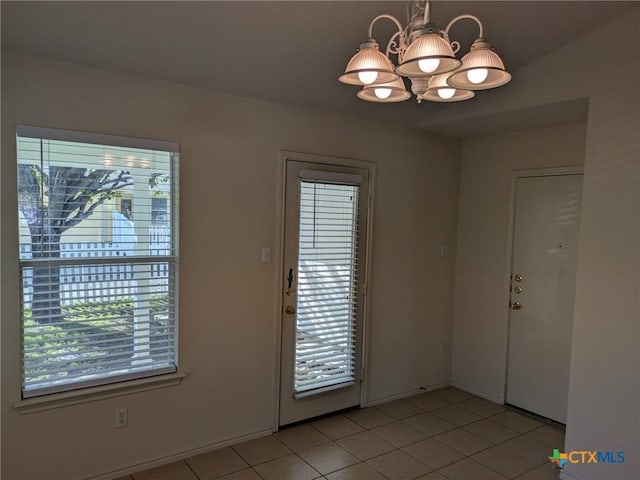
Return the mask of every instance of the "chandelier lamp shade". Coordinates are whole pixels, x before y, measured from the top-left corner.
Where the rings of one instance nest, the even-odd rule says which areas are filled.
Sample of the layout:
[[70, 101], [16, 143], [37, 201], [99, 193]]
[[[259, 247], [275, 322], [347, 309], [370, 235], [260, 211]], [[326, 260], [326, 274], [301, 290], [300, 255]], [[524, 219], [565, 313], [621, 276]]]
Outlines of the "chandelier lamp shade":
[[475, 93], [470, 90], [455, 88], [448, 84], [448, 80], [450, 77], [450, 72], [433, 76], [429, 79], [427, 91], [422, 95], [422, 99], [437, 102], [455, 102], [469, 99], [474, 97]]
[[474, 42], [469, 53], [462, 58], [462, 65], [453, 74], [449, 76], [448, 83], [452, 86], [456, 88], [472, 90], [483, 90], [502, 86], [510, 81], [511, 75], [506, 71], [502, 60], [491, 48], [490, 44], [484, 39], [480, 38]]
[[[445, 29], [441, 30], [430, 19], [430, 0], [413, 1], [407, 25], [403, 26], [396, 18], [388, 14], [379, 15], [371, 21], [367, 38], [348, 63], [344, 73], [339, 78], [340, 82], [363, 87], [356, 96], [367, 101], [386, 103], [408, 100], [414, 94], [419, 104], [424, 100], [439, 102], [455, 102], [474, 98], [474, 91], [499, 87], [510, 81], [511, 75], [506, 71], [503, 61], [484, 37], [484, 29], [479, 19], [471, 14], [460, 15], [449, 22]], [[463, 19], [473, 20], [479, 28], [479, 35], [466, 55], [459, 60], [456, 56], [460, 49], [460, 43], [449, 39], [449, 31], [454, 24]], [[381, 52], [378, 44], [373, 37], [373, 25], [381, 19], [391, 20], [396, 26], [397, 30], [388, 41], [385, 53]], [[410, 92], [406, 87], [401, 77], [407, 78], [410, 83]], [[392, 60], [395, 56], [396, 65]]]
[[462, 62], [456, 58], [450, 43], [445, 40], [438, 31], [428, 27], [414, 42], [410, 44], [404, 53], [402, 61], [396, 70], [398, 74], [409, 78], [420, 77], [426, 77], [440, 74], [452, 71], [458, 68]]
[[400, 78], [394, 71], [394, 66], [387, 56], [380, 52], [378, 44], [372, 39], [368, 39], [360, 45], [358, 52], [352, 57], [347, 66], [343, 75], [338, 79], [344, 83], [354, 85], [368, 85], [374, 83], [386, 83]]
[[375, 102], [387, 103], [400, 102], [408, 99], [412, 96], [406, 89], [401, 78], [397, 77], [394, 81], [386, 83], [377, 83], [364, 86], [357, 94], [358, 97], [364, 100]]

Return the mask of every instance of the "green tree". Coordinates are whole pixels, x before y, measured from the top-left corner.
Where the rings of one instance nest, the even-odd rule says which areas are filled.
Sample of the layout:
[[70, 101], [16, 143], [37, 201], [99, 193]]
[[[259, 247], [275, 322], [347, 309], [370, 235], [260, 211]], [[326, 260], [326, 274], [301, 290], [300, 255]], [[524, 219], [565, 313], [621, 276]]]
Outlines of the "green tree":
[[[60, 258], [60, 241], [63, 233], [89, 217], [97, 208], [123, 188], [134, 184], [130, 172], [102, 168], [98, 169], [63, 166], [49, 166], [45, 169], [38, 165], [18, 164], [18, 182], [19, 208], [27, 223], [30, 234], [32, 258]], [[41, 324], [58, 322], [62, 321], [60, 298], [60, 281], [59, 267], [54, 265], [33, 267], [33, 319]]]

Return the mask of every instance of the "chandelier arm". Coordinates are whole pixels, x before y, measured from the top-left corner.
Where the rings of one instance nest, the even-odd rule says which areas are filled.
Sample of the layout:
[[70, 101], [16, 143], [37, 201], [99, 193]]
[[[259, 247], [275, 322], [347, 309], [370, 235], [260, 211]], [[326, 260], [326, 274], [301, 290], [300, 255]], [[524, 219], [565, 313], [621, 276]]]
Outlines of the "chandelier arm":
[[395, 17], [391, 15], [387, 14], [381, 14], [374, 18], [371, 22], [368, 31], [368, 38], [373, 38], [372, 32], [374, 24], [379, 20], [383, 19], [387, 19], [392, 21], [397, 27], [399, 32], [403, 32], [404, 30], [399, 20]]
[[[402, 61], [401, 56], [405, 49], [406, 51], [406, 46], [404, 41], [405, 37], [405, 31], [398, 31], [390, 38], [386, 48], [386, 55], [388, 59], [392, 53], [398, 56], [398, 61], [401, 62]], [[397, 38], [400, 41], [396, 42]]]
[[423, 21], [425, 25], [429, 23], [431, 20], [430, 9], [431, 5], [431, 1], [429, 0], [425, 0]]
[[445, 34], [448, 38], [449, 31], [452, 26], [458, 21], [464, 19], [469, 19], [474, 20], [477, 24], [479, 28], [479, 38], [484, 38], [484, 33], [483, 26], [479, 18], [473, 15], [467, 14], [463, 14], [451, 20], [446, 27], [444, 31]]

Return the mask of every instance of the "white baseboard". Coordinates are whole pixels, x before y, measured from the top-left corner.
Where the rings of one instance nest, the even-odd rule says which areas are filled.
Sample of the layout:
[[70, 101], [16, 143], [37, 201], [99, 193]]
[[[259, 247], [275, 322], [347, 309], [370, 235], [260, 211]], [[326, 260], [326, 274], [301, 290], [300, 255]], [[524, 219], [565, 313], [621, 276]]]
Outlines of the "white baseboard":
[[447, 383], [442, 383], [440, 384], [434, 384], [429, 386], [423, 387], [422, 386], [420, 390], [423, 392], [431, 392], [437, 390], [438, 390], [452, 386], [451, 384]]
[[457, 382], [452, 382], [452, 386], [459, 389], [475, 395], [490, 401], [501, 405], [504, 404], [504, 399], [499, 397], [473, 388], [466, 385], [461, 384]]
[[419, 394], [436, 390], [450, 386], [449, 384], [436, 384], [431, 386], [423, 387], [417, 389], [377, 399], [368, 401], [361, 406], [364, 407], [368, 407], [373, 406], [391, 401], [405, 398]]
[[176, 461], [182, 460], [193, 456], [246, 441], [266, 436], [272, 434], [272, 429], [260, 431], [246, 435], [230, 438], [229, 439], [178, 452], [135, 464], [130, 466], [89, 477], [87, 480], [110, 480], [121, 477]]

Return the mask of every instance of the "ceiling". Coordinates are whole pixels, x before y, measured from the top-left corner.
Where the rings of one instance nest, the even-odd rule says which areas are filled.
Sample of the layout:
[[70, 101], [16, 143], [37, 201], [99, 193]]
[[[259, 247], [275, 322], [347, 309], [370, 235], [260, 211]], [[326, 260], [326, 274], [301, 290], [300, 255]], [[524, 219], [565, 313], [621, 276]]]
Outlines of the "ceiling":
[[[449, 106], [425, 102], [419, 105], [413, 99], [399, 104], [374, 104], [356, 99], [357, 88], [340, 84], [337, 80], [348, 60], [365, 37], [370, 20], [380, 13], [390, 13], [405, 22], [407, 1], [225, 1], [186, 2], [180, 1], [106, 2], [2, 1], [2, 49], [193, 85], [234, 94], [409, 126], [422, 122]], [[638, 6], [640, 2], [622, 1], [433, 1], [431, 18], [443, 28], [451, 18], [464, 13], [474, 14], [482, 20], [487, 38], [502, 57], [509, 71], [516, 76], [519, 69]], [[477, 34], [475, 23], [462, 21], [451, 30], [452, 40], [459, 40], [465, 53]], [[515, 126], [513, 111], [509, 117], [476, 124], [474, 134]], [[391, 22], [378, 22], [373, 33], [383, 48], [392, 31]], [[574, 122], [577, 110], [555, 106], [554, 118], [562, 120], [564, 110]], [[432, 129], [437, 133], [450, 134], [459, 127]], [[472, 100], [464, 103], [464, 108], [474, 108]], [[541, 113], [539, 119], [549, 119], [549, 115]], [[498, 91], [478, 93], [500, 95]]]

